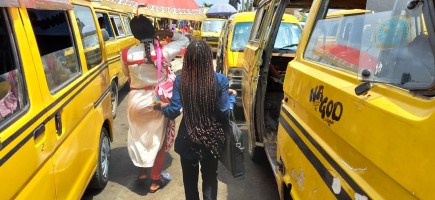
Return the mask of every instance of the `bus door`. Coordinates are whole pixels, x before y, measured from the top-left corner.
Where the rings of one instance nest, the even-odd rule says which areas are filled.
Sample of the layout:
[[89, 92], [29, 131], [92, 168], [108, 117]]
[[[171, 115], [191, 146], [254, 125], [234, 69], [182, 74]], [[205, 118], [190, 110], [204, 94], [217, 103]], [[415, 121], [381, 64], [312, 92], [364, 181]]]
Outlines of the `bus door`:
[[[93, 83], [100, 80], [99, 76], [101, 69], [90, 74], [89, 71], [100, 68], [102, 57], [99, 38], [96, 31], [96, 24], [90, 7], [86, 6], [74, 5], [74, 12], [61, 10], [28, 10], [29, 16], [38, 16], [30, 18], [30, 23], [34, 31], [37, 49], [32, 52], [35, 58], [35, 65], [45, 86], [41, 88], [47, 113], [46, 125], [51, 128], [55, 139], [54, 143], [53, 162], [57, 199], [74, 199], [82, 195], [91, 175], [94, 170], [98, 152], [90, 150], [98, 149], [98, 141], [94, 141], [100, 136], [95, 136], [95, 131], [100, 129], [93, 119], [94, 103], [98, 97], [100, 88]], [[56, 25], [48, 25], [40, 28], [41, 22], [56, 23]], [[54, 43], [49, 41], [58, 41]]]
[[53, 170], [53, 165], [51, 157], [53, 150], [53, 138], [50, 128], [45, 125], [46, 114], [37, 74], [35, 70], [32, 55], [29, 47], [28, 36], [33, 37], [33, 33], [29, 26], [23, 25], [21, 17], [24, 19], [28, 17], [25, 8], [0, 8], [0, 40], [1, 44], [0, 55], [0, 165], [0, 199], [55, 199], [55, 188]]

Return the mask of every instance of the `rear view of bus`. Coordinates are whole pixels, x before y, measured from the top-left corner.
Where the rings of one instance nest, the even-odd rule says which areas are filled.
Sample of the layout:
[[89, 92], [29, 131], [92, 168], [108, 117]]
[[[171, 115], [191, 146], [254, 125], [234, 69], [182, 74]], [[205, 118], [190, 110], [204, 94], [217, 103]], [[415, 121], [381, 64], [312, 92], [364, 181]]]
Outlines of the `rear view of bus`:
[[[434, 199], [435, 136], [433, 136], [435, 128], [435, 69], [434, 58], [435, 42], [433, 14], [435, 10], [433, 1], [425, 0], [369, 0], [365, 1], [349, 0], [318, 1], [291, 1], [287, 7], [310, 7], [310, 18], [307, 23], [294, 60], [289, 63], [284, 82], [284, 97], [281, 109], [277, 140], [277, 180], [282, 198], [291, 196], [295, 199]], [[340, 11], [343, 15], [332, 17], [335, 11]]]

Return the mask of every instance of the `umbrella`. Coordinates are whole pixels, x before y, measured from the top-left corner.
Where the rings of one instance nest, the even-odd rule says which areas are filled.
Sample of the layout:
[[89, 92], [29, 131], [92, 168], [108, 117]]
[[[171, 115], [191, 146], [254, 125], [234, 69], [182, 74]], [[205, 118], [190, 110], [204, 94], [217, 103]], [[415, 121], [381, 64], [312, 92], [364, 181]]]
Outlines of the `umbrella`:
[[229, 4], [215, 4], [209, 8], [206, 13], [206, 16], [209, 17], [228, 17], [235, 13], [237, 13], [237, 11], [234, 7]]

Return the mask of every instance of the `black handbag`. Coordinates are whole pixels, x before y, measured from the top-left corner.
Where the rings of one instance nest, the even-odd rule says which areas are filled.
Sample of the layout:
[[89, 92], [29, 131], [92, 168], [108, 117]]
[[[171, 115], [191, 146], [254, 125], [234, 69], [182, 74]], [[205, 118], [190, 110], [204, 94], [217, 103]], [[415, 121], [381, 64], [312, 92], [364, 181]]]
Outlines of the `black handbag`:
[[244, 147], [243, 142], [242, 133], [237, 124], [235, 123], [233, 111], [234, 110], [230, 109], [230, 118], [228, 126], [225, 130], [225, 142], [224, 146], [223, 151], [219, 159], [222, 164], [231, 172], [234, 177], [238, 177], [244, 175], [245, 171], [244, 162]]

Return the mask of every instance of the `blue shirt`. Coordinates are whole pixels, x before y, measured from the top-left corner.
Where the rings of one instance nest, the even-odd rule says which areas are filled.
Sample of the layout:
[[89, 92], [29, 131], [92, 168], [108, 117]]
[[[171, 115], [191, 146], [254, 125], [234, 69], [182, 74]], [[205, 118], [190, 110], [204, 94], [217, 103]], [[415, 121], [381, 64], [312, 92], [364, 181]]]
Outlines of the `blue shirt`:
[[[228, 78], [222, 74], [215, 73], [215, 78], [216, 78], [218, 94], [217, 99], [217, 111], [216, 116], [219, 121], [225, 126], [228, 121], [228, 116], [229, 110], [233, 108], [233, 106], [236, 101], [236, 95], [232, 94], [230, 95], [228, 94], [229, 84]], [[183, 118], [181, 121], [174, 147], [176, 152], [182, 157], [188, 159], [197, 159], [197, 158], [190, 147], [193, 144], [188, 136], [186, 126]], [[177, 76], [174, 82], [173, 88], [173, 92], [171, 100], [170, 105], [163, 108], [162, 111], [163, 115], [171, 119], [174, 119], [180, 115], [180, 111], [183, 106], [181, 101], [180, 90], [181, 77]]]

